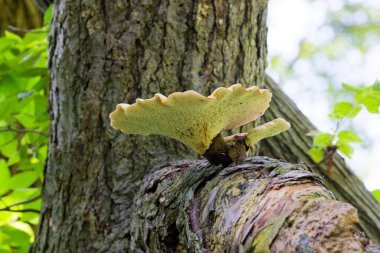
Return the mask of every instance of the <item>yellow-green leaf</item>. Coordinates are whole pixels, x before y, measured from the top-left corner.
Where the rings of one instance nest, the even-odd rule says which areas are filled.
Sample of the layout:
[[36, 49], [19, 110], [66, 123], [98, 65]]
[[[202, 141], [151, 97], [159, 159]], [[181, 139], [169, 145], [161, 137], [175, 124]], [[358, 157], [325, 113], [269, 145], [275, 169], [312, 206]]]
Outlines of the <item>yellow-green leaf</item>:
[[38, 173], [35, 171], [26, 171], [17, 174], [12, 177], [9, 184], [10, 189], [17, 189], [24, 188], [28, 187], [37, 180], [38, 176]]
[[322, 149], [318, 148], [311, 148], [308, 152], [308, 153], [314, 162], [318, 163], [322, 161], [324, 157], [324, 151]]
[[343, 131], [339, 132], [338, 137], [339, 140], [347, 142], [361, 142], [362, 140], [355, 132], [348, 130]]
[[348, 157], [352, 157], [351, 156], [353, 152], [353, 149], [351, 145], [346, 141], [338, 140], [337, 144], [338, 150]]
[[313, 146], [315, 147], [324, 148], [332, 145], [332, 135], [328, 133], [322, 133], [315, 135], [315, 136], [313, 140]]
[[376, 199], [380, 202], [380, 189], [372, 191], [373, 194]]

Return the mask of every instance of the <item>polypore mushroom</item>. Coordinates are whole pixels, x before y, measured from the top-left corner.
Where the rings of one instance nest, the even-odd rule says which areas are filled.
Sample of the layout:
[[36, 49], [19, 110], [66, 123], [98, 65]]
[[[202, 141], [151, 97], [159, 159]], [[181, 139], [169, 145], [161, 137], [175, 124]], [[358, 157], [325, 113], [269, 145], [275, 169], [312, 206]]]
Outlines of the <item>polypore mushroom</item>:
[[[204, 155], [208, 160], [214, 164], [222, 164], [226, 166], [232, 162], [231, 158], [228, 155], [228, 146], [219, 133], [223, 130], [229, 130], [234, 129], [255, 120], [264, 113], [269, 106], [271, 98], [271, 93], [267, 90], [255, 86], [244, 89], [240, 83], [226, 88], [222, 87], [215, 90], [210, 96], [206, 97], [194, 91], [176, 92], [166, 97], [160, 94], [156, 94], [152, 99], [137, 99], [135, 104], [118, 104], [115, 111], [110, 114], [111, 126], [125, 133], [147, 135], [154, 134], [167, 136], [180, 141], [195, 151], [196, 153]], [[234, 139], [231, 137], [230, 142]]]

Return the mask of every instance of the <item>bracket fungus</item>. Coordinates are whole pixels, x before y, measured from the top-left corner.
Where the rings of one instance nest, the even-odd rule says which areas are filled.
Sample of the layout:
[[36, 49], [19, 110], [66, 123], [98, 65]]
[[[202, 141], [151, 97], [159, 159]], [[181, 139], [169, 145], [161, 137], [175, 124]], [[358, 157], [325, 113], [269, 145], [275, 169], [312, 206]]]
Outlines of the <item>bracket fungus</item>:
[[172, 93], [167, 97], [157, 93], [152, 99], [137, 99], [135, 104], [118, 104], [115, 111], [110, 114], [111, 126], [125, 133], [147, 135], [153, 134], [162, 135], [175, 139], [183, 143], [199, 154], [203, 155], [213, 164], [226, 166], [232, 163], [238, 163], [245, 158], [246, 151], [259, 140], [279, 133], [288, 129], [291, 125], [283, 119], [277, 119], [255, 128], [246, 133], [233, 135], [222, 139], [221, 130], [231, 130], [255, 120], [267, 110], [272, 96], [268, 90], [253, 86], [245, 89], [241, 84], [236, 84], [226, 88], [222, 87], [215, 90], [210, 96], [206, 97], [192, 90]]

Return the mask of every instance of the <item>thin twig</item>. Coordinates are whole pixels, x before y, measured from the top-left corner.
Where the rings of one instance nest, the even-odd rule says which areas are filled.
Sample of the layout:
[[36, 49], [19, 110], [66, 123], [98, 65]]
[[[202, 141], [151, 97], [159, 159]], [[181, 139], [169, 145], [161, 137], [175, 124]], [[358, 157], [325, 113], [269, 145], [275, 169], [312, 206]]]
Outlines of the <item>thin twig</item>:
[[30, 203], [35, 201], [41, 198], [41, 195], [37, 195], [39, 196], [33, 197], [33, 198], [18, 202], [14, 203], [10, 205], [7, 205], [7, 208], [9, 208], [19, 205]]
[[6, 128], [0, 129], [0, 132], [10, 132], [27, 133], [32, 133], [39, 134], [43, 136], [48, 137], [49, 135], [43, 132], [32, 129], [15, 129], [8, 127]]
[[[33, 202], [41, 198], [41, 195], [37, 195], [39, 196], [33, 197], [33, 198], [18, 202], [12, 204], [8, 206], [7, 204], [6, 207], [0, 209], [0, 213], [2, 211], [19, 212], [29, 212], [40, 213], [40, 211], [35, 209], [28, 209], [16, 210], [10, 209], [15, 206], [16, 206]], [[6, 203], [0, 199], [5, 205]]]
[[19, 212], [23, 213], [27, 212], [31, 212], [35, 213], [40, 214], [40, 211], [35, 209], [26, 209], [18, 210], [14, 210], [7, 208], [2, 208], [1, 210], [0, 208], [0, 212], [2, 211], [15, 212]]
[[49, 31], [47, 30], [32, 30], [19, 28], [11, 25], [8, 25], [9, 30], [11, 30], [17, 32], [33, 33], [46, 33]]

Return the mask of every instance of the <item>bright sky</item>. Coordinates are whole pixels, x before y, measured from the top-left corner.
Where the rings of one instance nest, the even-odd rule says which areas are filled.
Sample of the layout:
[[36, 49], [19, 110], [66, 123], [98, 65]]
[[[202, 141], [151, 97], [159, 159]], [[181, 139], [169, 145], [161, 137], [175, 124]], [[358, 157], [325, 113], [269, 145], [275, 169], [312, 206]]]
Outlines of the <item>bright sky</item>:
[[[297, 55], [299, 48], [299, 43], [305, 38], [317, 44], [327, 41], [333, 36], [340, 36], [335, 34], [330, 27], [322, 26], [326, 18], [327, 11], [335, 11], [341, 9], [345, 1], [340, 0], [328, 1], [317, 0], [313, 1], [303, 0], [270, 0], [268, 18], [268, 49], [269, 59], [275, 55], [280, 55], [288, 61], [293, 60]], [[331, 109], [331, 99], [327, 94], [328, 85], [326, 80], [313, 73], [312, 65], [305, 60], [299, 60], [294, 65], [294, 70], [297, 74], [297, 79], [282, 80], [281, 84], [286, 93], [294, 100], [299, 107], [321, 131], [329, 131], [334, 129], [335, 123], [327, 117]], [[364, 110], [354, 119], [353, 126], [365, 142], [354, 146], [355, 152], [352, 158], [346, 160], [350, 166], [363, 181], [369, 190], [380, 189], [380, 114], [371, 114]], [[366, 54], [361, 54], [357, 49], [346, 52], [344, 58], [332, 64], [322, 55], [318, 61], [318, 65], [332, 72], [337, 85], [343, 82], [354, 85], [359, 84], [371, 85], [376, 80], [380, 80], [380, 45], [375, 45], [367, 50]], [[349, 2], [364, 3], [380, 9], [380, 1], [370, 0], [351, 0]], [[275, 80], [279, 82], [279, 74], [269, 66], [268, 71]], [[354, 17], [356, 22], [366, 22], [366, 16], [358, 14]]]

